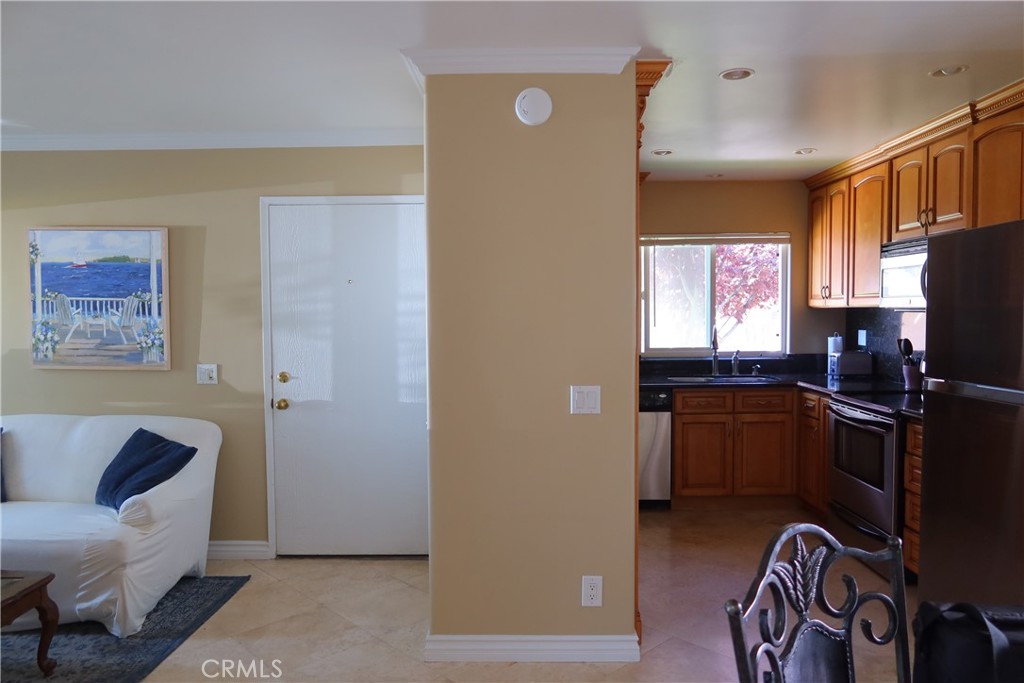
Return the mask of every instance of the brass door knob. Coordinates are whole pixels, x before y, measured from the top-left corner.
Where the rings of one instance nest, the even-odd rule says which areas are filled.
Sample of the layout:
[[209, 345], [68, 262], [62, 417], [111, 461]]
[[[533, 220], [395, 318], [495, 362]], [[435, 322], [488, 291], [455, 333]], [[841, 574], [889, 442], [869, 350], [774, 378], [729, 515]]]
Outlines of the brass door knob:
[[287, 383], [291, 378], [288, 372], [281, 371], [277, 376], [278, 381], [282, 383]]
[[290, 405], [287, 399], [281, 399], [277, 400], [274, 405], [276, 409], [280, 410], [284, 410], [288, 409]]

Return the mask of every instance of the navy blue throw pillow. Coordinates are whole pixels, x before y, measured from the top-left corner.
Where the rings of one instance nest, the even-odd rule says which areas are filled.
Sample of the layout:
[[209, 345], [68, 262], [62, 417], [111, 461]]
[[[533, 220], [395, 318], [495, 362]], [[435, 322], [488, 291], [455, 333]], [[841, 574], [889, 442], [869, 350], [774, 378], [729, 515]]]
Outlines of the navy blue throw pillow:
[[167, 439], [155, 433], [139, 428], [125, 443], [113, 460], [109, 463], [98, 484], [95, 499], [97, 504], [119, 509], [125, 500], [134, 495], [142, 493], [172, 477], [184, 467], [196, 453], [197, 449]]

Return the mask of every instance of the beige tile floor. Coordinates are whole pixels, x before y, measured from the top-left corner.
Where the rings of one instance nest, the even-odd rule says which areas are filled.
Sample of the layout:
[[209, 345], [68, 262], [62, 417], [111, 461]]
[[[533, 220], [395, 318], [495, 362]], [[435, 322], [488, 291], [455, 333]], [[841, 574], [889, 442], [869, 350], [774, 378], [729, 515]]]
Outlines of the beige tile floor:
[[[815, 521], [789, 501], [696, 501], [682, 509], [641, 511], [640, 598], [645, 633], [638, 663], [423, 663], [422, 649], [428, 626], [428, 568], [426, 559], [281, 558], [263, 561], [210, 561], [209, 574], [253, 576], [246, 586], [146, 679], [149, 683], [179, 683], [218, 680], [254, 680], [344, 682], [616, 682], [649, 681], [664, 683], [735, 681], [736, 672], [723, 604], [730, 597], [742, 598], [752, 578], [767, 540], [780, 525], [793, 521]], [[877, 652], [858, 664], [859, 681], [893, 681], [891, 652]], [[849, 568], [864, 589], [883, 588], [882, 580], [859, 565]], [[224, 670], [222, 662], [245, 664], [248, 671]], [[916, 609], [913, 586], [908, 588], [908, 615]]]

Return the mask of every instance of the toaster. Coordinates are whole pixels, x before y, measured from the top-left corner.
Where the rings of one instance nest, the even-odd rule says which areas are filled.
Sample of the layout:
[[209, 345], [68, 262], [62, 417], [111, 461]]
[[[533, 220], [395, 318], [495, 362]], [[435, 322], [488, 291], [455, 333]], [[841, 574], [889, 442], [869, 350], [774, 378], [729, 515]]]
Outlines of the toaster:
[[837, 377], [867, 375], [871, 375], [873, 371], [872, 355], [866, 351], [843, 351], [828, 354], [827, 374], [831, 377]]

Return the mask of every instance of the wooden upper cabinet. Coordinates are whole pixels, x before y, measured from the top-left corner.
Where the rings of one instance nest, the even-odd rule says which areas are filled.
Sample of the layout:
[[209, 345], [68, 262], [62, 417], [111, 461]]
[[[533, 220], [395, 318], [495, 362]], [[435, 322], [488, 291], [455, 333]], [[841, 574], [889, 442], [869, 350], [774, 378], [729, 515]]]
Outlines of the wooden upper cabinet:
[[975, 226], [986, 226], [1014, 220], [1024, 219], [1024, 108], [1019, 108], [980, 122], [974, 126], [972, 141], [973, 210]]
[[887, 236], [889, 221], [888, 213], [889, 203], [889, 163], [883, 163], [852, 176], [850, 183], [852, 201], [851, 206], [850, 231], [848, 305], [853, 306], [877, 306], [880, 300], [880, 249]]
[[831, 306], [845, 306], [847, 297], [846, 285], [847, 275], [847, 256], [850, 191], [850, 180], [841, 180], [827, 186], [827, 194], [829, 241], [828, 276], [826, 280], [826, 305]]
[[922, 216], [927, 206], [927, 148], [920, 148], [895, 157], [892, 162], [892, 226], [888, 241], [894, 241], [922, 236], [926, 234]]
[[850, 189], [849, 179], [842, 179], [812, 193], [810, 201], [809, 258], [809, 307], [841, 307], [847, 304], [847, 251]]
[[931, 202], [927, 234], [965, 228], [970, 225], [970, 215], [969, 204], [970, 186], [968, 176], [969, 169], [967, 158], [970, 136], [970, 130], [965, 130], [929, 145], [929, 194]]
[[826, 199], [826, 188], [821, 188], [810, 193], [809, 201], [809, 240], [808, 263], [808, 302], [810, 307], [825, 307], [826, 259], [828, 252], [828, 241]]
[[894, 158], [892, 162], [892, 212], [890, 240], [894, 241], [968, 227], [970, 223], [970, 192], [968, 154], [971, 131], [966, 129], [940, 139], [929, 145], [909, 151]]

